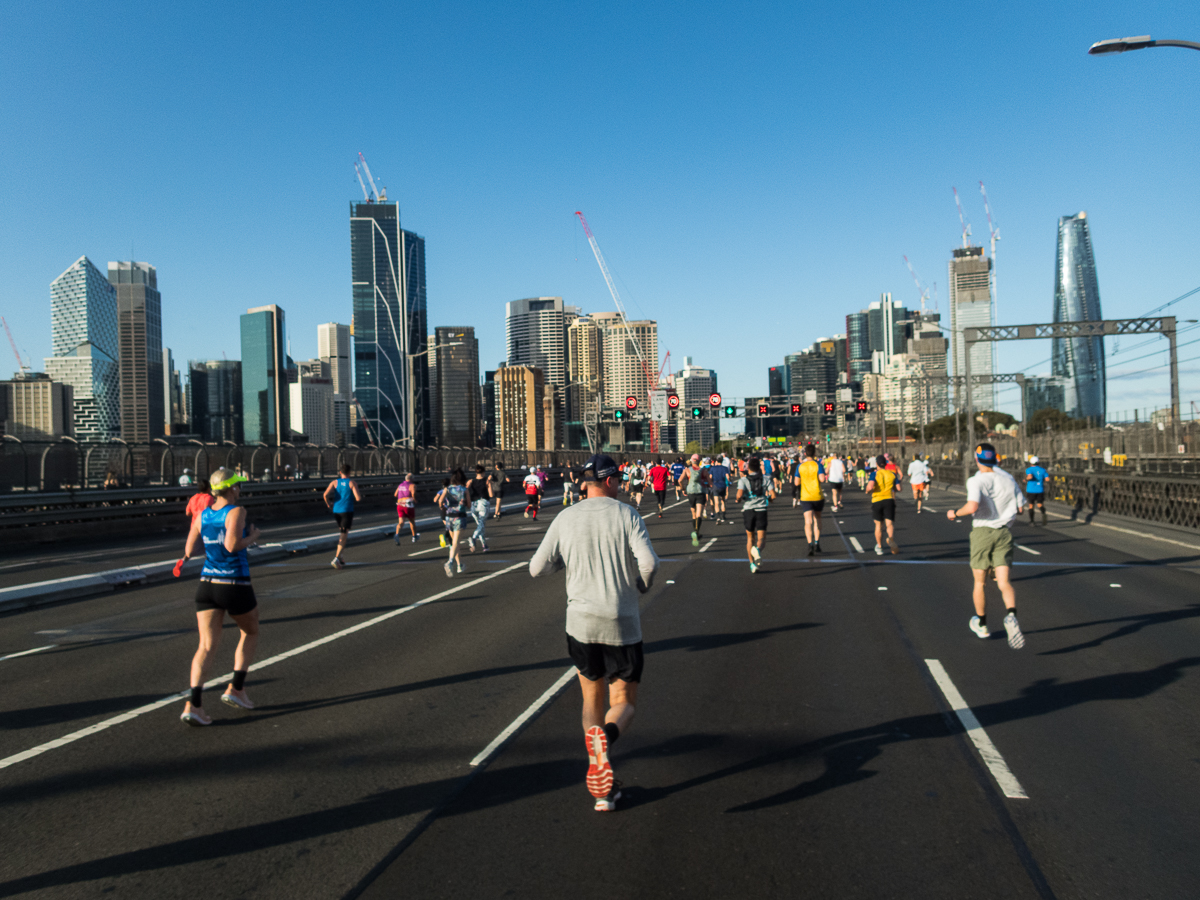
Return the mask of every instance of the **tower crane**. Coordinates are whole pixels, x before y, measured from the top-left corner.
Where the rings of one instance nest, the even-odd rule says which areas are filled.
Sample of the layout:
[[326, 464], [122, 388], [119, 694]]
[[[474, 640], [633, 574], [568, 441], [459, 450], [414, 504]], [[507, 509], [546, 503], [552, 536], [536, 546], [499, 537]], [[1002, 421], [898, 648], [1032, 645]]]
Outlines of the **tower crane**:
[[0, 322], [3, 326], [5, 331], [13, 353], [16, 358], [19, 370], [22, 375], [31, 371], [31, 367], [23, 361], [10, 328], [4, 318], [0, 316]]
[[952, 187], [959, 216], [962, 229], [962, 243], [964, 250], [970, 246], [969, 239], [972, 234], [971, 228], [965, 217], [960, 199], [958, 194], [956, 188]]
[[[576, 215], [580, 221], [614, 302], [625, 328], [627, 339], [631, 342], [645, 377], [648, 391], [656, 389], [658, 385], [656, 378], [631, 327], [624, 307], [611, 274], [594, 236], [583, 213], [577, 210]], [[651, 436], [651, 454], [658, 453], [658, 423], [650, 422]]]
[[[366, 196], [366, 186], [363, 182], [362, 173], [366, 174], [366, 182], [370, 184], [371, 192], [373, 193], [375, 202], [383, 201], [387, 201], [386, 191], [385, 187], [381, 192], [378, 188], [363, 154], [359, 151], [358, 156], [358, 162], [355, 163], [356, 172], [359, 176], [360, 184], [363, 188], [365, 197], [368, 201], [372, 198]], [[360, 164], [362, 172], [358, 172]]]
[[[980, 187], [987, 216], [990, 235], [990, 247], [992, 262], [992, 308], [994, 317], [997, 303], [997, 287], [996, 254], [996, 243], [1001, 237], [998, 226], [994, 223], [984, 184], [981, 180]], [[993, 318], [993, 325], [996, 319]]]
[[923, 286], [913, 266], [905, 255], [904, 260], [920, 294], [921, 311], [926, 311], [926, 302], [930, 295], [930, 291]]

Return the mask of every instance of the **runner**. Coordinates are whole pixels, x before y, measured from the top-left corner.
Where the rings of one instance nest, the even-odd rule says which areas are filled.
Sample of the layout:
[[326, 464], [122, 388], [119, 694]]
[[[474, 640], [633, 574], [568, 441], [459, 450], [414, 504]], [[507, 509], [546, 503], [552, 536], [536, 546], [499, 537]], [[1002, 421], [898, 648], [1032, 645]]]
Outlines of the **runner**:
[[809, 545], [808, 557], [821, 552], [820, 543], [820, 521], [824, 503], [824, 499], [820, 484], [826, 480], [826, 472], [823, 464], [816, 459], [816, 447], [810, 443], [805, 448], [804, 452], [806, 459], [799, 465], [794, 485], [800, 487], [800, 504], [804, 519], [805, 535]]
[[[339, 529], [339, 538], [336, 551], [330, 566], [336, 569], [344, 568], [345, 563], [342, 557], [353, 522], [355, 502], [362, 502], [362, 497], [356, 482], [350, 479], [351, 468], [348, 463], [342, 465], [339, 471], [340, 477], [330, 482], [323, 495], [327, 506], [333, 513]], [[331, 495], [336, 495], [337, 499], [331, 501]]]
[[752, 457], [748, 460], [746, 473], [740, 478], [737, 487], [736, 501], [742, 504], [744, 527], [746, 532], [747, 552], [751, 574], [756, 573], [761, 565], [761, 552], [765, 545], [765, 539], [768, 526], [768, 502], [776, 497], [771, 481], [764, 475], [760, 461], [757, 457]]
[[928, 464], [918, 455], [908, 466], [908, 475], [917, 509], [917, 514], [921, 513], [924, 499], [926, 495], [931, 472]]
[[451, 475], [450, 483], [445, 490], [446, 524], [450, 534], [450, 544], [448, 558], [443, 567], [447, 576], [452, 578], [455, 574], [451, 564], [457, 564], [457, 571], [460, 575], [464, 570], [461, 558], [461, 536], [471, 518], [466, 483], [467, 479], [462, 469], [458, 467]]
[[860, 455], [856, 461], [855, 468], [856, 478], [859, 489], [865, 491], [866, 479], [866, 460]]
[[469, 505], [470, 514], [475, 526], [472, 535], [468, 537], [467, 542], [470, 552], [475, 553], [477, 540], [482, 552], [487, 552], [486, 535], [486, 524], [489, 510], [490, 484], [486, 475], [483, 465], [477, 463], [474, 476], [467, 485], [467, 498]]
[[688, 465], [680, 476], [678, 484], [683, 484], [684, 492], [690, 505], [693, 529], [691, 533], [691, 539], [693, 546], [698, 546], [705, 507], [707, 492], [707, 474], [703, 468], [699, 454], [693, 454]]
[[416, 490], [413, 473], [408, 473], [394, 492], [397, 503], [397, 515], [398, 519], [394, 539], [395, 544], [399, 546], [402, 527], [407, 519], [411, 534], [411, 543], [417, 543], [419, 535], [415, 527], [415, 508]]
[[881, 454], [876, 460], [876, 466], [866, 487], [866, 491], [871, 493], [872, 505], [872, 514], [876, 541], [875, 550], [876, 555], [883, 555], [883, 528], [886, 523], [887, 541], [893, 555], [897, 554], [899, 549], [894, 536], [894, 523], [896, 506], [894, 496], [894, 490], [896, 486], [896, 474], [888, 468], [888, 460]]
[[531, 561], [530, 574], [535, 578], [565, 567], [567, 599], [566, 632], [568, 651], [578, 670], [583, 702], [582, 722], [589, 759], [586, 783], [597, 811], [614, 811], [621, 796], [621, 784], [615, 780], [609, 756], [612, 745], [629, 729], [634, 714], [644, 661], [638, 596], [650, 588], [659, 563], [642, 517], [617, 498], [621, 483], [618, 468], [610, 456], [597, 453], [583, 467], [587, 500], [555, 518]]
[[213, 505], [214, 501], [214, 497], [210, 490], [202, 484], [196, 484], [196, 491], [189, 500], [187, 505], [185, 511], [190, 520], [194, 520], [199, 513]]
[[654, 491], [658, 509], [658, 517], [662, 518], [666, 497], [668, 480], [671, 473], [660, 458], [655, 465], [650, 468], [648, 474], [651, 485]]
[[831, 489], [831, 507], [833, 512], [837, 512], [842, 506], [843, 489], [847, 473], [847, 462], [839, 454], [834, 454], [827, 465], [827, 482]]
[[502, 510], [502, 500], [504, 492], [504, 484], [510, 481], [501, 463], [495, 462], [493, 471], [489, 475], [489, 481], [491, 488], [491, 495], [495, 502], [494, 518], [501, 518]]
[[202, 694], [207, 672], [217, 651], [226, 613], [230, 615], [240, 630], [241, 636], [235, 655], [233, 679], [220, 699], [230, 706], [246, 710], [254, 708], [243, 687], [257, 646], [259, 619], [256, 599], [251, 583], [246, 548], [254, 544], [260, 534], [256, 525], [246, 529], [247, 511], [238, 505], [241, 483], [247, 480], [227, 468], [218, 468], [209, 479], [215, 500], [212, 506], [202, 510], [193, 520], [185, 546], [185, 561], [195, 555], [203, 542], [205, 560], [195, 598], [199, 636], [199, 646], [192, 660], [190, 676], [190, 694], [180, 720], [192, 726], [208, 726], [213, 721], [202, 709]]
[[1009, 527], [1022, 510], [1023, 498], [1014, 478], [999, 468], [995, 447], [983, 442], [976, 449], [977, 473], [967, 480], [967, 502], [959, 510], [947, 510], [947, 518], [952, 521], [967, 514], [973, 517], [970, 539], [970, 564], [974, 580], [973, 601], [976, 615], [970, 619], [970, 628], [981, 640], [991, 636], [986, 621], [985, 583], [988, 570], [992, 568], [1007, 611], [1003, 621], [1010, 648], [1021, 649], [1025, 642], [1017, 619], [1015, 593], [1009, 578], [1013, 555], [1013, 542]]
[[683, 486], [680, 481], [680, 478], [683, 473], [685, 467], [682, 458], [679, 458], [670, 466], [671, 480], [675, 487], [676, 501], [683, 499]]
[[450, 531], [447, 519], [447, 492], [450, 485], [450, 479], [443, 479], [441, 488], [434, 497], [434, 502], [438, 509], [442, 526], [441, 532], [439, 535], [439, 546], [444, 549], [450, 545]]
[[1036, 455], [1030, 457], [1028, 466], [1025, 471], [1025, 488], [1029, 505], [1029, 516], [1031, 525], [1034, 524], [1035, 506], [1041, 511], [1041, 523], [1044, 527], [1047, 523], [1047, 515], [1045, 505], [1045, 484], [1050, 474], [1045, 468], [1039, 465], [1039, 459]]
[[630, 482], [630, 492], [632, 502], [635, 508], [640, 508], [646, 477], [646, 470], [640, 459], [628, 471]]
[[713, 511], [713, 518], [715, 522], [725, 524], [729, 523], [726, 517], [726, 501], [728, 490], [729, 468], [722, 460], [715, 460], [709, 467], [709, 490]]
[[799, 467], [801, 462], [800, 458], [792, 458], [789, 463], [788, 477], [791, 485], [792, 501], [792, 508], [797, 507], [800, 503]]
[[529, 518], [532, 509], [532, 518], [536, 520], [540, 504], [542, 488], [542, 481], [535, 470], [530, 470], [523, 481], [524, 490], [527, 500], [527, 505], [523, 513], [524, 517]]

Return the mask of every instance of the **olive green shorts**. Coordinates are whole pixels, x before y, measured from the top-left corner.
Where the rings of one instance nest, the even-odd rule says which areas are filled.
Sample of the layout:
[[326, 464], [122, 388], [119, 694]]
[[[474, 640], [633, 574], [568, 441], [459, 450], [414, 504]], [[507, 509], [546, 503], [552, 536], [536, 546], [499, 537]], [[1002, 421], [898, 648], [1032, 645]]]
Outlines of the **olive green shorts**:
[[1008, 528], [973, 527], [970, 534], [970, 565], [973, 570], [981, 570], [1004, 566], [1011, 566], [1013, 558], [1013, 542], [1011, 533]]

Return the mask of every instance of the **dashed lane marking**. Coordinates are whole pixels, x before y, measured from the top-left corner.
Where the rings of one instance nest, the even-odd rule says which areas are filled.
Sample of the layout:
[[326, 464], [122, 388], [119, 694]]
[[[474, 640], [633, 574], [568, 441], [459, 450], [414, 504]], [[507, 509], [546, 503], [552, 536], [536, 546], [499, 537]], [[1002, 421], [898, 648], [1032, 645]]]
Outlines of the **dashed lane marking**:
[[864, 549], [857, 538], [853, 536], [849, 536], [849, 540], [852, 545], [856, 553], [863, 553]]
[[[411, 604], [390, 611], [251, 665], [249, 670], [256, 671], [302, 654], [311, 650], [457, 593], [474, 587], [486, 581], [527, 566], [528, 562], [520, 562], [492, 573], [470, 580]], [[56, 749], [184, 699], [190, 694], [185, 690], [126, 712], [0, 760], [0, 769], [33, 758], [51, 750]], [[206, 690], [217, 687], [232, 679], [234, 675], [230, 672], [210, 680], [205, 685]]]
[[715, 544], [718, 538], [713, 538], [704, 545], [704, 546], [700, 548], [699, 552], [703, 553]]
[[575, 666], [571, 666], [536, 700], [512, 722], [475, 757], [471, 760], [470, 765], [476, 767], [486, 762], [509, 740], [521, 730], [547, 706], [570, 682], [578, 671]]
[[46, 650], [50, 649], [56, 646], [55, 644], [52, 644], [23, 651], [0, 656], [0, 661], [31, 655]]
[[926, 664], [948, 703], [963, 726], [1005, 796], [1011, 799], [1028, 799], [1028, 796], [1007, 765], [1005, 761], [953, 683], [940, 661], [935, 659], [925, 659]]
[[1021, 550], [1031, 554], [1041, 556], [1041, 552], [1020, 544], [1015, 544], [1016, 547]]

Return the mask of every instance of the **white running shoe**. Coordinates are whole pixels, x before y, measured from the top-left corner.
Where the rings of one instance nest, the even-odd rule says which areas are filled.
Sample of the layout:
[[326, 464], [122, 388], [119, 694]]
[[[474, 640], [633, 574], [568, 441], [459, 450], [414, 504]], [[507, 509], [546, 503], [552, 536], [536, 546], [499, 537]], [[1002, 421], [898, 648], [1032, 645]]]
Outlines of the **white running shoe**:
[[413, 535], [410, 542], [415, 544], [418, 540], [420, 536], [420, 534], [418, 533]]
[[883, 555], [883, 548], [881, 544], [876, 544], [874, 550], [875, 554], [881, 556]]
[[475, 543], [473, 537], [468, 537], [467, 542], [468, 548], [471, 553], [475, 553]]
[[340, 569], [345, 567], [345, 563], [339, 557], [335, 557], [331, 562], [331, 566], [336, 569]]
[[755, 563], [761, 563], [761, 555], [760, 551], [758, 547], [751, 545], [750, 553]]
[[207, 726], [212, 724], [212, 719], [207, 716], [201, 709], [192, 709], [181, 714], [180, 718], [183, 723], [192, 726]]
[[757, 573], [759, 566], [756, 562], [750, 562], [749, 566], [751, 574]]
[[615, 811], [617, 802], [621, 797], [621, 786], [620, 782], [614, 780], [611, 792], [605, 797], [596, 798], [594, 807], [595, 811], [602, 812], [610, 812]]
[[981, 639], [986, 639], [990, 637], [990, 632], [987, 626], [980, 623], [980, 617], [976, 615], [971, 618], [969, 624], [972, 631]]
[[445, 562], [443, 567], [445, 573], [448, 578], [454, 578], [454, 574], [450, 561]]
[[1024, 647], [1025, 641], [1015, 614], [1010, 612], [1006, 614], [1003, 622], [1007, 635], [1009, 646], [1015, 650]]
[[461, 575], [464, 571], [464, 567], [460, 560], [457, 564], [457, 573]]
[[244, 691], [239, 692], [235, 692], [231, 684], [221, 696], [221, 701], [232, 707], [244, 710], [249, 710], [254, 708], [254, 704], [248, 697]]

